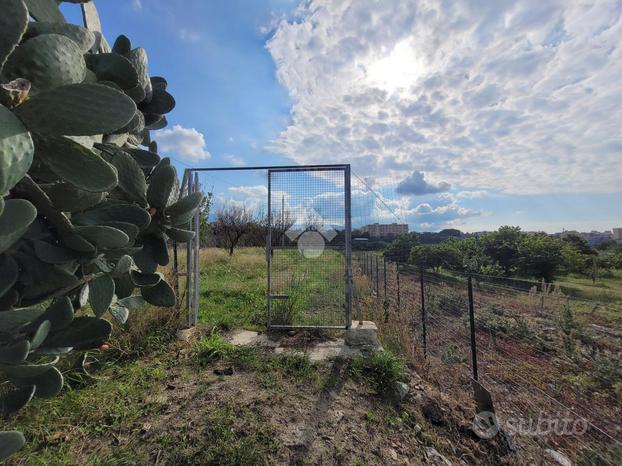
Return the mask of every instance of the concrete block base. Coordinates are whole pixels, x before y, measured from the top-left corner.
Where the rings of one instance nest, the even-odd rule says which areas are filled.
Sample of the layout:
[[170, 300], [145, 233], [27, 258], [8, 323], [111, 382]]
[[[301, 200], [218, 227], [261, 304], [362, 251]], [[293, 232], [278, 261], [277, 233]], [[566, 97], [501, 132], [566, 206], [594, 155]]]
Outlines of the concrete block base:
[[361, 323], [357, 322], [353, 322], [351, 328], [346, 331], [345, 341], [348, 346], [356, 348], [374, 351], [382, 351], [382, 347], [378, 339], [377, 332], [377, 327], [375, 323], [371, 321], [364, 321]]

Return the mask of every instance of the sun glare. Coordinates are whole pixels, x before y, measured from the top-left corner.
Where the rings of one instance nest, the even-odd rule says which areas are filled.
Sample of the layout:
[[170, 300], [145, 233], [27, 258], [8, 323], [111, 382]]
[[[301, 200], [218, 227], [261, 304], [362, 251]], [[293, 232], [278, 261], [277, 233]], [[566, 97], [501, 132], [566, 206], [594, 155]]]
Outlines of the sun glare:
[[396, 44], [389, 54], [381, 57], [376, 57], [366, 68], [367, 79], [373, 84], [391, 92], [407, 88], [416, 82], [419, 77], [423, 74], [424, 68], [423, 60], [417, 57], [413, 46], [410, 40], [405, 40]]

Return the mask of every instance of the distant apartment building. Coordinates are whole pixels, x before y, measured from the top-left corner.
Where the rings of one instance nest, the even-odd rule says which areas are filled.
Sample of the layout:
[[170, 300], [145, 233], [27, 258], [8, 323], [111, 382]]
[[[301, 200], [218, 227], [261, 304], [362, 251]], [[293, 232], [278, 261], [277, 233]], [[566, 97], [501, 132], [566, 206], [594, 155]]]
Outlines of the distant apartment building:
[[622, 228], [613, 228], [612, 231], [612, 239], [618, 242], [622, 242]]
[[587, 241], [590, 246], [594, 246], [612, 239], [615, 239], [615, 231], [620, 229], [620, 233], [621, 239], [616, 241], [622, 241], [622, 228], [613, 228], [613, 234], [609, 231], [600, 232], [598, 231], [583, 232], [573, 231], [564, 231], [561, 233], [554, 235], [563, 238], [573, 235], [582, 238]]
[[366, 225], [358, 229], [359, 232], [363, 234], [367, 233], [370, 238], [395, 237], [409, 232], [408, 224], [396, 224], [398, 223], [385, 224], [373, 223], [375, 224]]

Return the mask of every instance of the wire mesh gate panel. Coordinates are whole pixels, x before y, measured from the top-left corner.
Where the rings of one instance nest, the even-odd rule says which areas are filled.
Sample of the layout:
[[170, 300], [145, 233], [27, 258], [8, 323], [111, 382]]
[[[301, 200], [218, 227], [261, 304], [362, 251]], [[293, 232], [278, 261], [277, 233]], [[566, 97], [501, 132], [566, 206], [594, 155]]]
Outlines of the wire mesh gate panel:
[[268, 226], [267, 244], [268, 280], [268, 328], [348, 328], [351, 324], [352, 290], [351, 252], [350, 166], [339, 166], [268, 169]]

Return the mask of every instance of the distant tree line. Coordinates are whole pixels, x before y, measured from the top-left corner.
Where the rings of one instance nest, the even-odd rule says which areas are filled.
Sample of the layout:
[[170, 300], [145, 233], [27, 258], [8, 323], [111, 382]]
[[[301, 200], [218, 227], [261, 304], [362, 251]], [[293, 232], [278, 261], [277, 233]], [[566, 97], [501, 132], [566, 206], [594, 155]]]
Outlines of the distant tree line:
[[504, 226], [495, 231], [476, 236], [466, 237], [457, 230], [444, 230], [444, 235], [436, 234], [435, 239], [446, 236], [439, 241], [429, 242], [430, 234], [411, 233], [398, 237], [386, 247], [384, 254], [390, 260], [406, 262], [428, 269], [440, 270], [441, 269], [480, 274], [536, 278], [550, 281], [562, 273], [576, 273], [595, 277], [596, 271], [602, 274], [613, 269], [622, 269], [622, 245], [615, 242], [605, 243], [594, 249], [581, 236], [569, 235], [562, 239], [544, 233], [530, 234], [521, 231], [520, 227]]

